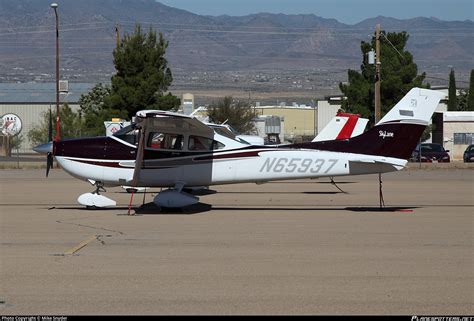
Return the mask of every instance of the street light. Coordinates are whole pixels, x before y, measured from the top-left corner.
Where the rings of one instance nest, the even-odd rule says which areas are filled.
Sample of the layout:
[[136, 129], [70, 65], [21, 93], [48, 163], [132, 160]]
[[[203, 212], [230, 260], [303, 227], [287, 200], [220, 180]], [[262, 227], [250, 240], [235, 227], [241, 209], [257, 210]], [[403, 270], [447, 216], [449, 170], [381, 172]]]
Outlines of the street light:
[[50, 7], [54, 9], [56, 20], [56, 130], [55, 141], [59, 141], [60, 139], [60, 123], [59, 102], [59, 19], [57, 11], [58, 4], [56, 3], [51, 3]]

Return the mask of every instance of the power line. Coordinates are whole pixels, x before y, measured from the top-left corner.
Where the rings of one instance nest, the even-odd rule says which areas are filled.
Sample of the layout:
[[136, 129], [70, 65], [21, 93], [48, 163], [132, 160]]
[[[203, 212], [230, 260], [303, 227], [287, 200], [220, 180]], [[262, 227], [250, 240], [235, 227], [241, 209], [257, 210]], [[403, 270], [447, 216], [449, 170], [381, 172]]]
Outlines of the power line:
[[[275, 26], [270, 27], [248, 26], [228, 26], [204, 24], [196, 24], [191, 26], [188, 24], [153, 22], [145, 22], [141, 21], [140, 24], [151, 24], [167, 26], [185, 26], [178, 28], [165, 27], [161, 30], [194, 32], [217, 33], [246, 34], [286, 35], [329, 35], [336, 34], [340, 36], [353, 36], [363, 32], [371, 30], [366, 28], [355, 29], [351, 28], [333, 28], [322, 30], [315, 27], [293, 27]], [[437, 31], [442, 31], [437, 35], [464, 36], [472, 36], [474, 28], [458, 28], [444, 29], [412, 28], [409, 32], [414, 35], [431, 35]], [[16, 31], [7, 33], [0, 33], [0, 36], [6, 36], [24, 34], [45, 33], [54, 32], [52, 25], [42, 25], [35, 28], [51, 27], [51, 30]], [[92, 25], [103, 24], [113, 26], [114, 22], [92, 22], [88, 23], [63, 24], [62, 26], [69, 26]], [[70, 31], [88, 30], [109, 28], [109, 26], [96, 27], [60, 29], [65, 32]], [[0, 30], [10, 30], [34, 28], [32, 27], [17, 27], [13, 28], [1, 28]], [[136, 24], [137, 22], [120, 21], [121, 24], [128, 25]], [[231, 28], [231, 30], [213, 29], [214, 28]], [[201, 29], [206, 26], [208, 29]], [[426, 33], [420, 32], [417, 31], [426, 31]], [[305, 32], [297, 30], [307, 30]], [[194, 27], [201, 27], [198, 29]], [[269, 29], [271, 31], [264, 31]]]
[[405, 58], [404, 57], [392, 43], [385, 34], [386, 33], [381, 32], [383, 33], [381, 33], [384, 37], [389, 43], [392, 47], [399, 55], [402, 59], [404, 62], [405, 60]]
[[[29, 34], [46, 33], [53, 33], [56, 31], [54, 30], [38, 30], [34, 31], [25, 31], [6, 33], [0, 33], [0, 36], [9, 36], [25, 34]], [[104, 26], [102, 27], [97, 27], [81, 28], [61, 29], [59, 30], [62, 32], [76, 31], [87, 30], [92, 30], [109, 28]]]
[[[436, 77], [431, 76], [427, 76], [424, 78], [428, 79], [443, 80], [441, 81], [449, 82], [449, 79]], [[469, 81], [457, 80], [456, 81], [456, 82], [469, 84], [470, 83]]]

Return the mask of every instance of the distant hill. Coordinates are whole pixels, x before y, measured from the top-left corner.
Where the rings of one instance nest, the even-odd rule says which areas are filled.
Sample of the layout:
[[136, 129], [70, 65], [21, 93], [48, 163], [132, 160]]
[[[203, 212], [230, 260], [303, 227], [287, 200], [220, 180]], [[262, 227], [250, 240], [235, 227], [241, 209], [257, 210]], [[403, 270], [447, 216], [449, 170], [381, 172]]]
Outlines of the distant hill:
[[[121, 31], [130, 32], [136, 23], [141, 23], [145, 30], [150, 26], [164, 33], [169, 43], [167, 55], [173, 71], [184, 74], [199, 71], [276, 71], [281, 70], [294, 71], [322, 70], [342, 74], [349, 68], [358, 68], [361, 60], [360, 41], [369, 41], [377, 22], [387, 31], [398, 31], [405, 30], [410, 34], [409, 49], [413, 54], [420, 69], [447, 75], [450, 65], [465, 73], [474, 67], [474, 21], [442, 21], [435, 18], [418, 18], [403, 20], [386, 17], [371, 18], [354, 25], [343, 24], [334, 19], [326, 19], [310, 14], [291, 15], [262, 13], [238, 17], [230, 16], [202, 16], [167, 6], [152, 0], [58, 0], [61, 28], [61, 59], [62, 73], [71, 79], [95, 81], [109, 78], [113, 71], [112, 52], [115, 45], [115, 25], [119, 24]], [[54, 68], [54, 14], [48, 3], [42, 0], [1, 0], [0, 5], [0, 81], [23, 80], [50, 81]]]

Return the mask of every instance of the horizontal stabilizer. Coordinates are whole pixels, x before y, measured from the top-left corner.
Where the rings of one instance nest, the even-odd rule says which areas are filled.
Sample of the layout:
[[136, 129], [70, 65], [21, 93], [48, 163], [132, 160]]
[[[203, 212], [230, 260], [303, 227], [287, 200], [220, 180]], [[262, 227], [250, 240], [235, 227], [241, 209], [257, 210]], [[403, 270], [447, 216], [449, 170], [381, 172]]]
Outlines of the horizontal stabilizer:
[[370, 159], [362, 159], [360, 160], [353, 160], [349, 161], [352, 163], [371, 164], [384, 164], [402, 167], [404, 168], [405, 166], [406, 165], [401, 163], [403, 162], [395, 162], [385, 161]]
[[400, 163], [387, 161], [381, 161], [371, 160], [373, 161], [365, 160], [358, 160], [354, 161], [349, 161], [349, 171], [351, 175], [358, 175], [376, 173], [382, 173], [395, 171], [403, 169], [406, 165], [406, 161], [401, 161]]

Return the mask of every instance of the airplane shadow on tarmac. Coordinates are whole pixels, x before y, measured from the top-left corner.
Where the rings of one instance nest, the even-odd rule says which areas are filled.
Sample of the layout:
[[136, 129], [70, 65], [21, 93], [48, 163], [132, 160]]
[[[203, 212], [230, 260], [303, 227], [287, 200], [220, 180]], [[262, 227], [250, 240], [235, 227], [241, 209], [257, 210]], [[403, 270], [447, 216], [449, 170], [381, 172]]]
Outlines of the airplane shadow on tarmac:
[[[136, 207], [132, 207], [132, 215], [138, 216], [145, 215], [190, 215], [208, 212], [212, 210], [221, 211], [261, 211], [261, 210], [278, 212], [277, 211], [333, 211], [368, 212], [412, 212], [419, 207], [415, 206], [405, 207], [395, 206], [383, 207], [381, 208], [377, 206], [349, 207], [293, 207], [286, 206], [263, 208], [265, 207], [251, 207], [213, 206], [209, 204], [199, 203], [182, 208], [166, 208], [157, 206], [152, 202]], [[125, 211], [122, 213], [116, 215], [120, 216], [128, 216], [128, 207], [98, 208], [87, 208], [80, 206], [72, 206], [70, 207], [53, 207], [48, 209], [92, 211]]]
[[[200, 203], [182, 208], [166, 208], [157, 206], [152, 202], [144, 204], [138, 207], [134, 206], [131, 210], [131, 216], [150, 215], [187, 215], [203, 213], [212, 210], [212, 205]], [[74, 206], [66, 207], [51, 207], [47, 210], [67, 210], [92, 211], [123, 211], [123, 213], [116, 214], [118, 216], [129, 216], [128, 213], [129, 208], [124, 206], [118, 207], [110, 207], [102, 208], [94, 207]]]
[[212, 209], [212, 205], [199, 202], [199, 203], [181, 208], [172, 208], [160, 207], [156, 205], [152, 202], [142, 205], [134, 210], [137, 215], [189, 215], [202, 213], [210, 211]]
[[228, 210], [237, 211], [254, 211], [258, 210], [273, 211], [341, 211], [364, 212], [410, 212], [419, 207], [384, 207], [382, 208], [374, 206], [375, 207], [309, 207], [301, 208], [281, 207], [263, 208], [259, 208], [241, 207], [243, 208], [235, 207], [213, 207], [212, 210], [220, 210], [224, 211]]

